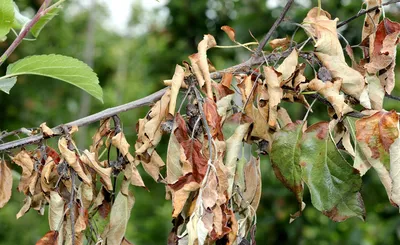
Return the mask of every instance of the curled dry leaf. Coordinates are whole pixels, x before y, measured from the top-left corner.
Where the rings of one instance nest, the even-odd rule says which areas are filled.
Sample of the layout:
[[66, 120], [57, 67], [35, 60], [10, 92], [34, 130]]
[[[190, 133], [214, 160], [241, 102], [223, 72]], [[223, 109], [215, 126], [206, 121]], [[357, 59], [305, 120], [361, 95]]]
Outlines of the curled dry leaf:
[[[370, 52], [374, 51], [373, 50], [373, 41], [375, 38], [376, 27], [378, 26], [379, 21], [381, 14], [381, 10], [379, 9], [375, 11], [369, 13], [365, 16], [361, 39], [363, 42], [367, 37], [369, 40], [370, 47], [369, 45]], [[382, 0], [366, 0], [366, 9], [369, 9], [374, 7], [379, 6], [382, 4]]]
[[370, 62], [364, 66], [370, 74], [375, 74], [379, 71], [379, 79], [386, 92], [390, 94], [395, 86], [395, 78], [394, 70], [396, 59], [396, 47], [399, 42], [400, 27], [400, 23], [394, 22], [386, 18], [379, 23], [379, 24], [376, 28], [375, 38], [373, 42], [373, 48], [370, 52]]
[[133, 156], [130, 154], [129, 149], [130, 145], [127, 141], [123, 132], [119, 132], [117, 135], [113, 136], [111, 141], [113, 146], [115, 146], [121, 153], [129, 162], [133, 162], [134, 160]]
[[98, 152], [98, 151], [102, 146], [104, 144], [102, 138], [105, 136], [110, 134], [111, 132], [110, 121], [113, 119], [111, 118], [107, 118], [107, 119], [100, 121], [100, 126], [95, 133], [92, 138], [92, 145], [91, 145], [89, 150], [92, 152]]
[[12, 192], [11, 193], [13, 182], [13, 180], [11, 171], [7, 164], [3, 159], [1, 162], [0, 160], [0, 208], [4, 207], [4, 206], [9, 200], [11, 196]]
[[24, 203], [23, 207], [22, 207], [16, 215], [16, 216], [17, 219], [21, 218], [24, 214], [28, 212], [31, 206], [32, 202], [32, 198], [29, 196], [25, 196]]
[[24, 150], [22, 150], [15, 156], [11, 158], [13, 162], [22, 167], [22, 173], [20, 181], [18, 187], [18, 191], [21, 192], [27, 193], [28, 191], [31, 177], [33, 174], [34, 163], [30, 156], [28, 152]]
[[281, 64], [276, 70], [277, 72], [281, 73], [281, 78], [280, 76], [281, 82], [280, 86], [282, 86], [292, 80], [292, 79], [297, 68], [298, 62], [298, 53], [297, 49], [293, 49], [293, 50], [289, 56], [285, 58], [283, 62]]
[[207, 57], [207, 50], [211, 48], [216, 46], [216, 42], [214, 37], [209, 34], [204, 36], [203, 40], [198, 44], [198, 53], [189, 56], [192, 66], [195, 75], [201, 88], [205, 83], [207, 96], [209, 99], [213, 99], [211, 80], [208, 62]]
[[112, 168], [110, 167], [105, 168], [101, 166], [96, 158], [95, 153], [89, 152], [89, 151], [85, 149], [80, 158], [81, 161], [87, 165], [95, 170], [100, 176], [103, 181], [106, 188], [106, 189], [110, 191], [113, 190], [112, 182], [111, 180]]
[[38, 241], [37, 241], [36, 245], [55, 245], [59, 244], [58, 242], [59, 232], [54, 230], [52, 230], [48, 232]]
[[272, 49], [280, 48], [285, 49], [289, 46], [290, 42], [291, 41], [289, 37], [288, 36], [284, 38], [277, 38], [270, 41], [269, 40], [269, 45], [270, 45]]
[[47, 193], [51, 191], [55, 184], [55, 180], [56, 182], [58, 178], [58, 174], [54, 173], [53, 171], [56, 165], [56, 164], [52, 157], [48, 156], [48, 157], [42, 170], [40, 178], [40, 182], [42, 190]]
[[342, 118], [342, 116], [352, 111], [353, 111], [351, 107], [346, 104], [344, 100], [344, 95], [339, 93], [341, 92], [340, 91], [342, 83], [342, 79], [335, 80], [331, 82], [329, 81], [324, 82], [316, 78], [315, 78], [309, 83], [308, 87], [311, 89], [316, 91], [326, 98], [331, 104], [333, 107], [338, 118]]
[[55, 133], [46, 125], [46, 122], [45, 122], [41, 124], [40, 123], [40, 127], [42, 132], [45, 137], [51, 136]]
[[175, 109], [177, 101], [179, 91], [182, 85], [183, 83], [184, 85], [184, 71], [182, 67], [178, 65], [176, 65], [175, 70], [175, 72], [172, 79], [171, 92], [171, 97], [169, 105], [169, 114], [174, 115], [175, 115]]
[[89, 179], [80, 163], [78, 159], [79, 159], [75, 152], [70, 150], [69, 150], [67, 145], [68, 143], [66, 137], [62, 137], [59, 139], [58, 146], [61, 154], [68, 164], [70, 166], [75, 170], [78, 175], [85, 183], [90, 185], [91, 183], [90, 179]]
[[316, 50], [315, 54], [323, 64], [331, 73], [334, 78], [343, 78], [342, 90], [347, 94], [350, 95], [359, 100], [362, 105], [366, 108], [370, 108], [371, 107], [366, 89], [365, 90], [366, 84], [364, 77], [357, 71], [347, 65], [340, 42], [338, 39], [336, 26], [338, 19], [331, 20], [331, 17], [329, 13], [316, 7], [310, 10], [303, 22], [303, 26], [309, 35], [317, 39], [315, 46]]
[[271, 127], [275, 127], [276, 125], [277, 115], [277, 111], [279, 103], [280, 103], [283, 96], [283, 91], [281, 87], [280, 88], [280, 83], [281, 79], [280, 78], [281, 74], [278, 72], [272, 67], [264, 66], [264, 72], [266, 84], [268, 89], [269, 101], [268, 103], [269, 107], [268, 125]]
[[231, 41], [236, 42], [235, 37], [235, 31], [232, 27], [225, 25], [226, 26], [222, 26], [221, 29], [222, 30], [226, 33]]

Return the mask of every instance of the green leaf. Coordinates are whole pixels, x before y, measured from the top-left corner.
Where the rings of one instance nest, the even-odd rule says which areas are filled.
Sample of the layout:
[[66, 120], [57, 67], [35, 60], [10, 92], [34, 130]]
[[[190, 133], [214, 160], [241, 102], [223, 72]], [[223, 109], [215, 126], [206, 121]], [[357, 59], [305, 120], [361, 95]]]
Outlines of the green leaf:
[[14, 2], [14, 12], [15, 16], [13, 24], [13, 28], [21, 29], [23, 26], [31, 20], [30, 18], [25, 16], [21, 14], [19, 9], [17, 5]]
[[11, 89], [15, 84], [17, 80], [17, 78], [16, 77], [12, 77], [10, 78], [0, 78], [0, 90], [8, 94]]
[[334, 221], [343, 221], [351, 217], [358, 217], [363, 220], [365, 216], [365, 208], [361, 197], [359, 193], [362, 181], [358, 171], [353, 168], [345, 159], [343, 155], [338, 151], [329, 134], [329, 126], [328, 122], [320, 122], [309, 127], [304, 134], [301, 149], [300, 163], [303, 168], [302, 177], [309, 189], [311, 194], [311, 199], [313, 206]]
[[301, 175], [302, 169], [300, 165], [301, 147], [301, 142], [303, 134], [303, 123], [291, 123], [287, 125], [278, 132], [275, 135], [272, 145], [270, 157], [273, 169], [277, 178], [290, 190], [294, 193], [299, 204], [300, 211], [302, 206], [303, 192], [304, 186]]
[[89, 66], [81, 61], [78, 60], [71, 57], [52, 54], [50, 55], [40, 55], [27, 57], [9, 65], [7, 71], [5, 78], [13, 77], [21, 75], [36, 75], [45, 76], [61, 80], [76, 86], [84, 90], [97, 99], [103, 102], [102, 98], [103, 94], [102, 89], [99, 85], [99, 81], [97, 76]]
[[45, 26], [47, 24], [54, 18], [54, 16], [58, 15], [58, 14], [61, 9], [61, 7], [59, 6], [55, 6], [53, 5], [49, 11], [43, 16], [40, 19], [36, 24], [32, 27], [31, 32], [33, 36], [38, 37], [41, 31]]
[[14, 20], [14, 10], [13, 1], [11, 0], [0, 0], [0, 39], [7, 35], [9, 32], [13, 24]]

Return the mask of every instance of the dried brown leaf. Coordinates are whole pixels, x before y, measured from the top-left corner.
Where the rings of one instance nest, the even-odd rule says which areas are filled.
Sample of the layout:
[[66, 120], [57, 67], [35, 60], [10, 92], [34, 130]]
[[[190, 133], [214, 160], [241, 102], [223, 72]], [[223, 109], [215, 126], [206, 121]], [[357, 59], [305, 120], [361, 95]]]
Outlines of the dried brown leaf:
[[10, 199], [12, 192], [11, 193], [13, 182], [12, 173], [6, 162], [4, 160], [0, 161], [0, 208], [4, 207]]
[[29, 188], [30, 180], [33, 173], [34, 163], [30, 156], [28, 152], [24, 150], [22, 150], [15, 156], [11, 158], [13, 162], [22, 167], [22, 173], [20, 181], [18, 187], [18, 191], [21, 192], [27, 193]]
[[222, 26], [221, 29], [222, 30], [226, 33], [231, 41], [236, 42], [235, 37], [235, 31], [232, 27], [225, 25], [226, 26]]
[[58, 243], [59, 232], [54, 230], [50, 230], [52, 231], [47, 232], [40, 240], [36, 242], [36, 245], [57, 245]]
[[284, 37], [286, 38], [277, 38], [270, 41], [269, 40], [269, 44], [273, 50], [274, 49], [279, 48], [286, 49], [290, 43], [290, 41], [291, 41], [289, 37]]
[[40, 123], [40, 127], [42, 132], [45, 137], [48, 137], [53, 135], [54, 133], [46, 124], [46, 122], [45, 122], [41, 124]]
[[90, 179], [88, 177], [85, 172], [83, 168], [80, 164], [78, 160], [78, 157], [74, 151], [69, 150], [67, 145], [67, 141], [65, 137], [62, 137], [59, 139], [58, 146], [61, 154], [68, 164], [70, 166], [75, 170], [78, 175], [85, 183], [90, 185], [91, 183]]
[[281, 87], [280, 86], [280, 80], [281, 82], [280, 75], [282, 75], [278, 72], [272, 67], [264, 66], [264, 72], [266, 84], [268, 89], [269, 101], [268, 106], [269, 104], [269, 111], [268, 124], [271, 128], [276, 126], [277, 116], [277, 111], [279, 103], [280, 103], [283, 96], [283, 91]]
[[81, 156], [80, 159], [83, 163], [94, 169], [98, 175], [102, 178], [105, 188], [110, 191], [113, 190], [112, 181], [111, 182], [112, 169], [111, 167], [105, 168], [104, 168], [99, 164], [98, 159], [96, 159], [95, 153], [89, 152], [88, 150], [84, 150], [84, 151]]
[[181, 86], [184, 82], [184, 71], [182, 67], [178, 65], [176, 65], [175, 70], [175, 72], [172, 79], [171, 92], [171, 97], [169, 105], [169, 114], [174, 115], [175, 115], [175, 109], [177, 101], [178, 94], [180, 90]]

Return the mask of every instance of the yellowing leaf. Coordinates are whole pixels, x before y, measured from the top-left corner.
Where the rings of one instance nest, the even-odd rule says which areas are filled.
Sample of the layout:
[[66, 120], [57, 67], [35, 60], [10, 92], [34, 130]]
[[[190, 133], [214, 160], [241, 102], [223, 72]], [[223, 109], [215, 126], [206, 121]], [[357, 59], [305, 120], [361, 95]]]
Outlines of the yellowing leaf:
[[4, 206], [9, 200], [11, 196], [12, 185], [13, 183], [12, 175], [11, 171], [7, 165], [7, 163], [3, 160], [4, 161], [0, 161], [0, 208], [4, 207]]
[[400, 138], [399, 136], [390, 147], [389, 149], [390, 159], [390, 176], [392, 180], [391, 200], [400, 207]]
[[399, 121], [399, 117], [395, 111], [386, 112], [380, 111], [368, 117], [356, 121], [356, 137], [360, 147], [366, 158], [371, 165], [377, 172], [380, 179], [386, 190], [389, 200], [392, 195], [392, 180], [389, 172], [390, 168], [390, 157], [389, 150], [391, 146], [399, 136], [399, 131], [398, 127]]

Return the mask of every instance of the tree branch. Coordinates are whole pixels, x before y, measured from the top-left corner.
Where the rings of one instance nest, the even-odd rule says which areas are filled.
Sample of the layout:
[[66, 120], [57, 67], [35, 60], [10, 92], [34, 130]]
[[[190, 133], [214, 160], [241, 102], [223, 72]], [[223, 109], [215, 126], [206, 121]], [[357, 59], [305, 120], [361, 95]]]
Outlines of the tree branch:
[[41, 6], [38, 11], [32, 19], [25, 27], [4, 53], [0, 58], [0, 66], [4, 63], [7, 58], [11, 55], [30, 31], [35, 24], [45, 15], [47, 11], [46, 10], [50, 4], [51, 4], [52, 0], [45, 0]]
[[384, 6], [400, 2], [400, 0], [393, 0], [382, 4], [383, 5], [373, 7], [369, 9], [360, 11], [355, 15], [346, 20], [339, 23], [338, 22], [337, 28], [339, 28], [347, 24], [357, 18], [367, 13], [374, 11], [382, 6]]
[[[52, 129], [54, 133], [52, 137], [59, 136], [64, 133], [62, 128], [65, 126], [69, 127], [76, 126], [81, 127], [113, 116], [126, 111], [140, 107], [148, 105], [160, 99], [165, 92], [167, 88], [164, 88], [150, 95], [140, 99], [119, 106], [113, 107], [83, 118], [70, 122], [64, 125], [59, 125], [53, 128]], [[36, 135], [13, 141], [5, 143], [0, 145], [0, 153], [14, 148], [21, 147], [25, 145], [39, 142], [45, 138], [43, 134]]]
[[290, 8], [294, 1], [295, 0], [289, 0], [285, 6], [278, 19], [277, 18], [273, 25], [265, 36], [260, 43], [256, 51], [256, 56], [262, 56], [262, 51], [264, 47], [268, 41], [271, 37], [273, 33], [281, 23], [283, 20], [286, 14]]

